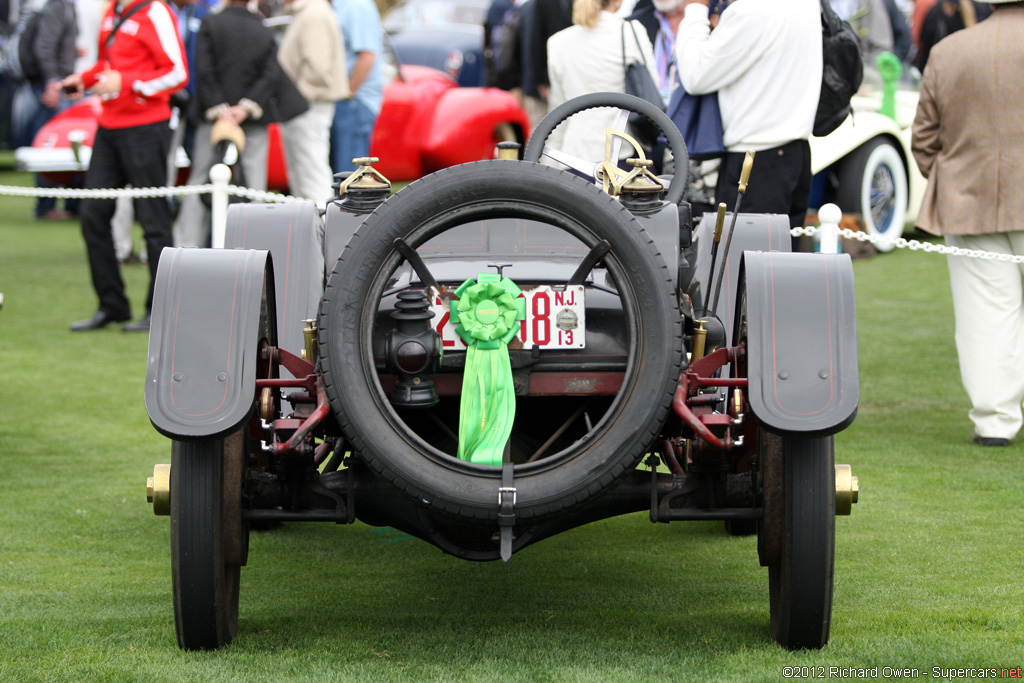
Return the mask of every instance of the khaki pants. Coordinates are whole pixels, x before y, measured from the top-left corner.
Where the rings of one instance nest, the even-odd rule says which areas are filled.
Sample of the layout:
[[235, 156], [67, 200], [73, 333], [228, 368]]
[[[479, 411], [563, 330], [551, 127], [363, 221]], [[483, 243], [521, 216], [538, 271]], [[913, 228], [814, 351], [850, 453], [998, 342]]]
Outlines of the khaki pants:
[[[1024, 267], [1018, 264], [950, 255], [948, 259], [955, 317], [955, 335], [963, 385], [972, 404], [969, 417], [975, 426], [975, 433], [983, 437], [1012, 439], [1022, 426], [1022, 403], [1024, 396]], [[1024, 231], [978, 235], [949, 235], [945, 238], [947, 246], [1024, 256]]]

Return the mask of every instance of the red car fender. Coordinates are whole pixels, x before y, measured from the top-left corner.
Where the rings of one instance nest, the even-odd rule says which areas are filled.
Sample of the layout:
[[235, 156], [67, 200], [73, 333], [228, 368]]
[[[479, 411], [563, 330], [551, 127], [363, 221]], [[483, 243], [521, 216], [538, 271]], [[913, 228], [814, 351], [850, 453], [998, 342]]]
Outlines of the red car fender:
[[98, 97], [88, 97], [64, 110], [59, 117], [54, 117], [51, 123], [40, 128], [33, 140], [32, 146], [39, 148], [59, 148], [71, 146], [69, 135], [72, 131], [80, 131], [86, 134], [81, 144], [91, 147], [93, 143], [98, 126], [97, 120], [101, 110], [101, 103]]
[[[528, 118], [512, 95], [497, 88], [461, 88], [447, 75], [429, 67], [406, 65], [402, 67], [402, 78], [386, 85], [384, 103], [371, 138], [370, 153], [380, 159], [377, 169], [394, 182], [410, 181], [446, 167], [494, 157], [494, 144], [511, 134], [522, 144], [530, 132]], [[89, 96], [52, 119], [38, 133], [32, 146], [38, 148], [71, 148], [69, 133], [81, 130], [82, 144], [91, 148], [94, 140], [101, 106], [98, 98]], [[269, 124], [268, 129], [268, 190], [286, 191], [288, 187], [286, 163], [278, 124]], [[83, 174], [80, 167], [69, 171], [48, 171], [44, 174], [55, 184], [73, 186], [80, 184]], [[178, 178], [179, 185], [187, 179], [187, 169], [183, 169]]]
[[278, 123], [270, 123], [268, 128], [267, 189], [282, 192], [286, 192], [289, 187], [281, 137]]
[[[88, 97], [74, 104], [53, 118], [36, 133], [31, 147], [46, 149], [72, 148], [70, 136], [73, 132], [81, 137], [81, 145], [92, 148], [98, 126], [97, 120], [101, 110], [101, 103], [98, 97]], [[49, 181], [56, 185], [73, 187], [80, 184], [83, 174], [79, 171], [54, 171], [41, 174]]]
[[386, 177], [395, 182], [414, 180], [421, 177], [431, 170], [424, 165], [423, 147], [427, 140], [436, 114], [437, 103], [443, 99], [447, 93], [458, 88], [452, 79], [439, 71], [422, 66], [404, 65], [402, 69], [403, 79], [394, 81], [387, 85], [384, 92], [384, 104], [376, 122], [371, 142], [371, 155], [380, 159], [377, 169]]
[[525, 142], [530, 132], [529, 119], [514, 97], [506, 91], [495, 88], [482, 88], [462, 87], [449, 90], [443, 94], [434, 110], [429, 132], [424, 140], [422, 154], [424, 171], [428, 173], [458, 164], [493, 158], [495, 144], [504, 139], [502, 124], [510, 124], [520, 145]]

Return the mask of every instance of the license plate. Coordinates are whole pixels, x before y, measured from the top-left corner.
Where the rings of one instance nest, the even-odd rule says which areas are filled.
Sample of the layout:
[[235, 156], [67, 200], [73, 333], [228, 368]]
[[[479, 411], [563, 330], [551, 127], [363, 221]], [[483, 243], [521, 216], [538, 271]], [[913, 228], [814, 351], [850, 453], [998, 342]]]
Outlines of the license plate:
[[[526, 319], [520, 322], [520, 331], [516, 338], [522, 343], [522, 348], [531, 349], [535, 345], [542, 349], [585, 349], [585, 322], [584, 285], [575, 285], [556, 288], [549, 286], [524, 287], [522, 296], [526, 299]], [[467, 347], [451, 322], [447, 307], [437, 292], [431, 290], [431, 310], [435, 313], [434, 322], [435, 329], [441, 336], [445, 352], [464, 351]], [[519, 346], [514, 339], [509, 346]]]

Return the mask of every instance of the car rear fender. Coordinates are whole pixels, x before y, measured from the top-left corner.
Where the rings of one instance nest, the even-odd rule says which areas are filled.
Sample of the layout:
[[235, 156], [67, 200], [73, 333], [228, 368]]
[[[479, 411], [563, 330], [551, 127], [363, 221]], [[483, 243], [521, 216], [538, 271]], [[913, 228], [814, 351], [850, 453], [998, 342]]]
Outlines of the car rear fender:
[[447, 90], [438, 99], [427, 135], [423, 142], [423, 151], [422, 155], [424, 170], [430, 172], [467, 162], [493, 158], [495, 145], [494, 133], [501, 124], [510, 124], [516, 131], [520, 143], [524, 142], [530, 131], [529, 120], [512, 95], [505, 91], [494, 88], [469, 88], [461, 87]]
[[850, 424], [856, 415], [859, 393], [855, 297], [852, 264], [849, 255], [767, 252], [745, 252], [742, 259], [740, 294], [735, 325], [737, 343], [743, 338], [742, 318], [746, 318], [748, 397], [752, 412], [765, 427], [774, 432], [796, 432], [812, 436], [825, 436], [841, 430]]
[[229, 208], [225, 236], [225, 248], [262, 249], [269, 250], [273, 255], [278, 327], [277, 334], [281, 347], [296, 355], [300, 355], [305, 346], [303, 334], [304, 320], [316, 318], [324, 286], [323, 222], [312, 202], [283, 204], [234, 204]]
[[155, 284], [145, 392], [146, 408], [154, 427], [167, 437], [184, 440], [214, 438], [228, 434], [249, 417], [255, 403], [258, 356], [261, 338], [276, 346], [276, 326], [274, 322], [274, 268], [268, 251], [195, 249], [175, 248], [162, 251]]
[[[724, 277], [720, 288], [717, 308], [712, 296], [708, 306], [715, 308], [717, 318], [722, 322], [726, 332], [725, 339], [731, 339], [734, 316], [733, 304], [737, 300], [738, 284], [741, 256], [744, 251], [790, 251], [792, 243], [788, 216], [780, 214], [762, 214], [740, 213], [734, 225], [731, 213], [727, 213], [723, 233], [714, 266], [714, 278], [711, 273], [713, 236], [717, 214], [707, 213], [692, 218], [697, 224], [693, 234], [692, 244], [685, 251], [686, 261], [684, 265], [686, 272], [680, 274], [680, 286], [689, 294], [696, 309], [701, 312], [709, 289], [713, 292], [719, 288], [717, 284], [720, 272]], [[731, 228], [732, 240], [727, 254], [725, 248]]]

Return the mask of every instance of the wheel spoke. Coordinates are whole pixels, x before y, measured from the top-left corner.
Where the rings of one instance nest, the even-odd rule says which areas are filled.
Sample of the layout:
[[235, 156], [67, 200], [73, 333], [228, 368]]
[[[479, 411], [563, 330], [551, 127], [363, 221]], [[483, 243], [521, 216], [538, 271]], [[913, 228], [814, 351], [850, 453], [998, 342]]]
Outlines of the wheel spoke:
[[880, 166], [874, 173], [870, 190], [870, 208], [872, 220], [875, 226], [881, 230], [887, 229], [892, 217], [895, 201], [895, 186], [894, 179], [890, 170], [884, 166]]
[[590, 399], [580, 405], [578, 409], [550, 436], [548, 440], [535, 451], [526, 462], [533, 462], [540, 458], [563, 433], [577, 420], [584, 414], [588, 406], [592, 403], [593, 399]]
[[610, 251], [611, 246], [608, 241], [604, 240], [595, 245], [581, 262], [566, 284], [569, 286], [583, 284], [586, 278], [600, 259]]
[[433, 276], [416, 250], [411, 247], [402, 239], [396, 239], [393, 244], [394, 248], [405, 258], [415, 271], [424, 285], [437, 291], [441, 291], [439, 284]]

